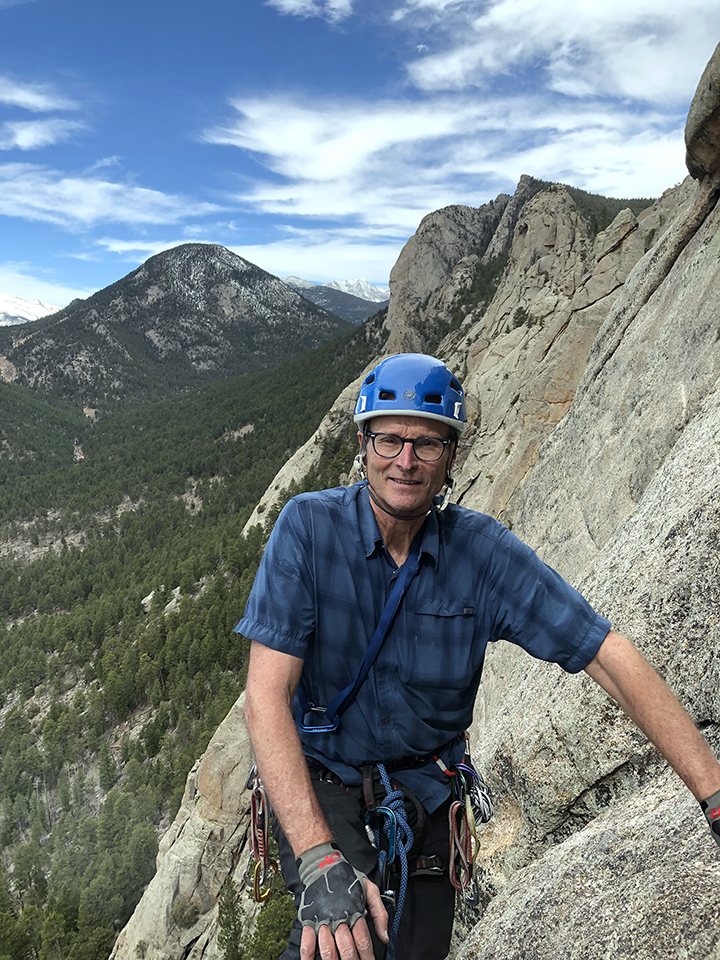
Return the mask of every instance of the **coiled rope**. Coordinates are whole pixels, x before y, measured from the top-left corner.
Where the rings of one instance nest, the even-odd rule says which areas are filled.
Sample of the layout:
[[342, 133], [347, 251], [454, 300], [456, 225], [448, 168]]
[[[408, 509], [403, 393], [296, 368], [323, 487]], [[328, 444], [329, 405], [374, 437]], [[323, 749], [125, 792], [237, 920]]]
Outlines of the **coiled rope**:
[[384, 818], [382, 830], [388, 841], [388, 851], [382, 850], [380, 842], [380, 828], [376, 827], [375, 834], [381, 877], [385, 878], [387, 870], [395, 857], [399, 857], [401, 878], [393, 921], [389, 934], [389, 942], [387, 952], [387, 960], [394, 960], [396, 941], [407, 890], [408, 876], [408, 854], [413, 844], [414, 838], [407, 819], [402, 790], [394, 790], [384, 764], [376, 764], [386, 793], [382, 806], [377, 806], [377, 812], [382, 814]]

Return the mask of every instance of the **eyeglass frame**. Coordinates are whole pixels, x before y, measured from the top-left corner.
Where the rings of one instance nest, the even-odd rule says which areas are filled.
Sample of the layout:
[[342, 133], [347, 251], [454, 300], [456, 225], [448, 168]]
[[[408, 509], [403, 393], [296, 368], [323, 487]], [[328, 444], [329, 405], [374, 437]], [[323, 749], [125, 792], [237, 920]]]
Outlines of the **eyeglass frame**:
[[[404, 449], [405, 444], [409, 443], [412, 445], [414, 457], [421, 463], [437, 463], [442, 459], [448, 444], [458, 442], [454, 437], [444, 439], [437, 437], [430, 437], [424, 436], [411, 439], [404, 439], [394, 434], [383, 432], [373, 433], [369, 431], [365, 431], [364, 436], [371, 440], [374, 452], [378, 457], [389, 460], [394, 459], [401, 455]], [[430, 460], [420, 457], [415, 448], [416, 442], [431, 440], [441, 443], [443, 448], [438, 457]], [[401, 443], [401, 447], [395, 455], [388, 456], [378, 452], [375, 443], [375, 437], [392, 437]]]

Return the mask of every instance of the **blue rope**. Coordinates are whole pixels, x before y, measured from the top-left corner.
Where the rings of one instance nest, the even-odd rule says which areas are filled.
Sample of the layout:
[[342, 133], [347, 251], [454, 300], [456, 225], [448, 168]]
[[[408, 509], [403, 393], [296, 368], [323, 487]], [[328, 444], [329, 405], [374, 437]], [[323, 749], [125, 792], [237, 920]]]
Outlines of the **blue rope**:
[[[383, 830], [390, 844], [393, 825], [397, 827], [394, 855], [399, 856], [401, 873], [401, 878], [394, 918], [389, 934], [389, 942], [386, 955], [388, 960], [394, 960], [396, 940], [406, 895], [408, 878], [408, 855], [414, 840], [412, 831], [408, 823], [402, 791], [393, 789], [384, 764], [376, 764], [386, 793], [382, 806], [391, 811], [391, 818], [386, 813]], [[380, 832], [377, 828], [375, 832], [381, 876], [383, 876], [388, 853], [380, 848]]]

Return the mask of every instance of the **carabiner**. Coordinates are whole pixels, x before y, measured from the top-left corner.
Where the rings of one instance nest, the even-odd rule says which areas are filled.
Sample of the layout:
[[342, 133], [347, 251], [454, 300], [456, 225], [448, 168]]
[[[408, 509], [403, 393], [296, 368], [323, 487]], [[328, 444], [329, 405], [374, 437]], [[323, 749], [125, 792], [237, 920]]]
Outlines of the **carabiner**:
[[[396, 814], [391, 808], [384, 806], [377, 806], [377, 813], [386, 816], [390, 822], [386, 835], [388, 840], [387, 863], [388, 868], [394, 862], [395, 856], [395, 852], [398, 823]], [[385, 832], [384, 826], [382, 831]]]
[[307, 711], [301, 715], [299, 722], [299, 726], [302, 731], [306, 733], [320, 733], [333, 732], [339, 728], [340, 719], [337, 714], [325, 723], [311, 723], [306, 721], [314, 714], [324, 714], [327, 718], [327, 708], [310, 703], [309, 702]]
[[278, 864], [273, 860], [269, 860], [267, 865], [272, 874], [265, 889], [262, 888], [268, 879], [265, 874], [262, 863], [257, 861], [254, 869], [253, 884], [253, 898], [258, 903], [264, 902], [271, 896], [273, 880], [278, 870]]

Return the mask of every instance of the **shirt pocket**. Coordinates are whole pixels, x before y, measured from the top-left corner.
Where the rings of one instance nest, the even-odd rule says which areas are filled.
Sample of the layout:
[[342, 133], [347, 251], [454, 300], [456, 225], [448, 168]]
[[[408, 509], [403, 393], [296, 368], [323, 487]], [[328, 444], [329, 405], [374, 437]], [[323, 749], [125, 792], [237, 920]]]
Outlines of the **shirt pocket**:
[[459, 599], [442, 598], [433, 600], [419, 600], [408, 614], [409, 639], [405, 679], [407, 683], [459, 690], [467, 688], [473, 681], [478, 669], [482, 666], [483, 650], [478, 649], [481, 645], [475, 642], [475, 634], [477, 623], [475, 604]]

